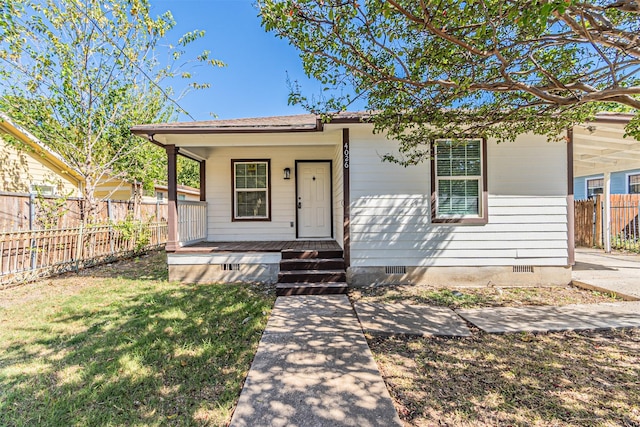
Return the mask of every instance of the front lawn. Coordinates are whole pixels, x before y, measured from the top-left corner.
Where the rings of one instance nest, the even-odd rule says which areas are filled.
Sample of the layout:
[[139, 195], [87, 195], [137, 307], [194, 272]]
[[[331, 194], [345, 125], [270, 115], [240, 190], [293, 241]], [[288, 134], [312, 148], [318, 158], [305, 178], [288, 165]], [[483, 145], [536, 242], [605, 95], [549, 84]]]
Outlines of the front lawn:
[[400, 415], [406, 426], [467, 426], [472, 427], [507, 426], [570, 427], [595, 426], [640, 426], [640, 329], [597, 332], [493, 335], [475, 331], [472, 337], [460, 339], [448, 338], [368, 337], [370, 346]]
[[275, 297], [271, 288], [254, 285], [183, 285], [167, 282], [164, 253], [154, 253], [134, 260], [116, 263], [12, 289], [0, 290], [0, 425], [21, 426], [44, 425], [58, 426], [111, 425], [223, 425], [228, 423]]

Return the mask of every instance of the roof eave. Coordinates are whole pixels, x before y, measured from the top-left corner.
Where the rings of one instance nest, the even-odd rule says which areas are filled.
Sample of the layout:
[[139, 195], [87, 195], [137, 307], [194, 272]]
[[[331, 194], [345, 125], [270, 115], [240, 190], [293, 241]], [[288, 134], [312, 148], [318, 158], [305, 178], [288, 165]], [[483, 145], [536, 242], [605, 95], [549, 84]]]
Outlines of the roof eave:
[[57, 167], [63, 175], [67, 175], [71, 177], [79, 183], [84, 182], [84, 177], [75, 169], [70, 165], [60, 156], [49, 149], [43, 144], [33, 135], [29, 132], [13, 122], [4, 114], [0, 114], [0, 129], [18, 139], [23, 143], [35, 151], [38, 155], [42, 157], [53, 166]]
[[259, 126], [253, 127], [249, 126], [239, 127], [217, 127], [213, 126], [193, 127], [164, 127], [140, 126], [135, 126], [130, 129], [132, 133], [139, 136], [168, 135], [220, 134], [244, 134], [249, 133], [253, 134], [268, 133], [314, 132], [318, 132], [323, 130], [323, 124], [319, 122], [313, 125], [301, 126]]
[[595, 116], [595, 119], [591, 122], [610, 123], [627, 123], [635, 116], [632, 114], [601, 114]]

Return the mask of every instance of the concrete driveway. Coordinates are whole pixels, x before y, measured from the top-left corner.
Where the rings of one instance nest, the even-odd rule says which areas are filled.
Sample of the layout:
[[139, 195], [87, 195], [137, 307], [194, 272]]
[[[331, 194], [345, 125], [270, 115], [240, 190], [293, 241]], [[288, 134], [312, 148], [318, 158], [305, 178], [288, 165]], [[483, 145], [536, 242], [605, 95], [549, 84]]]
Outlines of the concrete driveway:
[[628, 300], [640, 300], [640, 254], [612, 253], [608, 254], [598, 249], [576, 248], [575, 256], [576, 262], [573, 268], [572, 278], [575, 285], [603, 291], [611, 291]]

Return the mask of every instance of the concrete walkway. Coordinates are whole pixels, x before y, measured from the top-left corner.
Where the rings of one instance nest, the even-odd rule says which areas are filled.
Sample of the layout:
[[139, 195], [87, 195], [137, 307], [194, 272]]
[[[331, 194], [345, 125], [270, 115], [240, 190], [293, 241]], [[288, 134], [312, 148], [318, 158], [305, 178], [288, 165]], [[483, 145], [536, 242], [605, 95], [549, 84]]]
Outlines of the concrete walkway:
[[640, 327], [640, 301], [629, 302], [557, 306], [538, 306], [462, 309], [454, 311], [449, 308], [400, 304], [369, 304], [355, 303], [354, 307], [365, 331], [373, 334], [386, 335], [404, 335], [465, 337], [472, 335], [465, 321], [488, 333], [543, 332], [578, 330], [595, 330]]
[[446, 307], [426, 306], [420, 306], [405, 304], [363, 303], [356, 302], [354, 307], [364, 331], [371, 334], [392, 335], [436, 336], [463, 337], [471, 336], [471, 332], [464, 321], [452, 310]]
[[634, 254], [613, 253], [609, 254], [605, 253], [600, 249], [593, 249], [577, 248], [575, 253], [576, 263], [573, 269], [572, 278], [575, 285], [605, 292], [614, 292], [627, 300], [640, 300], [640, 255]]
[[536, 307], [511, 307], [459, 310], [455, 311], [464, 319], [486, 332], [493, 333], [534, 332], [543, 332], [612, 329], [635, 327], [640, 327], [640, 302], [625, 302], [621, 303], [612, 303], [571, 305], [555, 307], [550, 306]]
[[346, 295], [278, 297], [242, 391], [230, 425], [235, 427], [246, 426], [256, 427], [263, 426], [381, 426], [390, 427], [402, 425], [352, 308]]
[[[346, 295], [277, 297], [277, 299], [245, 383], [230, 425], [234, 427], [289, 426], [381, 426], [390, 427], [402, 425], [362, 331], [374, 334], [397, 334], [427, 336], [471, 336], [465, 321], [488, 333], [540, 332], [640, 327], [640, 301], [555, 307], [518, 307], [471, 309], [454, 311], [447, 308], [398, 304], [354, 303], [358, 319]], [[577, 250], [574, 280], [585, 287], [619, 294], [630, 300], [640, 299], [640, 256], [608, 255], [599, 251]]]

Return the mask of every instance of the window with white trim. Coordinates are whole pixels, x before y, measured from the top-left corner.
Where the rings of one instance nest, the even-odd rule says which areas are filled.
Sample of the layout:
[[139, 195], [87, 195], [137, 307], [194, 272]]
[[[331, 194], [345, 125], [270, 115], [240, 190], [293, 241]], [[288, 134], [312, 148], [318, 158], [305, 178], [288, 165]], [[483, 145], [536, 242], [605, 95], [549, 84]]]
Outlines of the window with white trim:
[[451, 140], [441, 139], [434, 142], [435, 187], [436, 205], [435, 212], [436, 218], [480, 218], [483, 214], [482, 198], [483, 190], [483, 139]]
[[628, 175], [628, 184], [629, 194], [640, 194], [640, 174], [635, 174], [631, 175]]
[[32, 184], [31, 187], [31, 192], [34, 193], [45, 196], [49, 196], [57, 194], [56, 193], [55, 188], [53, 185], [43, 184]]
[[237, 220], [270, 220], [270, 215], [269, 172], [270, 160], [263, 160], [237, 161], [232, 161], [233, 169], [233, 193], [234, 195], [233, 218]]
[[586, 181], [587, 193], [587, 197], [592, 197], [596, 195], [604, 193], [604, 178], [596, 178], [594, 179], [587, 179]]

